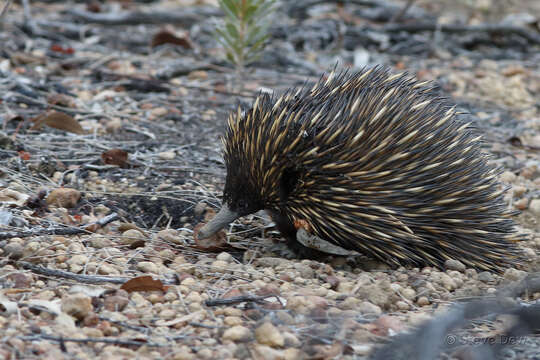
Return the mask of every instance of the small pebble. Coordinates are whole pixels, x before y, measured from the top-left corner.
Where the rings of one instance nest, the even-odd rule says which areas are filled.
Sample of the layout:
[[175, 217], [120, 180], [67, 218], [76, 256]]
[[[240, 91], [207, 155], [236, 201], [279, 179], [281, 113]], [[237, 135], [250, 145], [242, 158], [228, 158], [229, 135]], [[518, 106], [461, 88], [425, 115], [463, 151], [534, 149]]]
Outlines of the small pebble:
[[250, 340], [252, 338], [252, 334], [250, 329], [246, 327], [242, 326], [234, 326], [230, 328], [225, 330], [221, 338], [223, 340], [231, 340], [237, 342], [242, 342]]
[[232, 255], [226, 252], [221, 252], [223, 253], [218, 254], [216, 258], [217, 260], [222, 261], [228, 263], [232, 261], [233, 259]]
[[176, 157], [176, 153], [173, 151], [164, 151], [166, 152], [162, 152], [158, 153], [158, 157], [163, 160], [172, 160]]
[[450, 270], [454, 270], [462, 272], [465, 271], [466, 267], [463, 263], [458, 260], [452, 259], [448, 259], [444, 264], [445, 268]]
[[266, 322], [261, 325], [255, 330], [255, 337], [257, 341], [261, 344], [268, 345], [272, 347], [284, 347], [284, 338], [281, 332], [270, 322]]
[[483, 272], [478, 273], [477, 279], [480, 281], [485, 282], [485, 283], [492, 282], [494, 279], [494, 277], [492, 273], [487, 271], [483, 271]]
[[17, 260], [23, 257], [23, 247], [20, 243], [16, 242], [11, 242], [6, 245], [5, 245], [3, 249], [4, 251], [4, 256], [8, 257], [14, 260]]
[[420, 306], [426, 306], [430, 304], [430, 303], [429, 299], [425, 296], [422, 296], [418, 298], [417, 303]]
[[159, 271], [157, 265], [152, 262], [148, 261], [142, 261], [137, 263], [137, 269], [145, 273], [151, 273], [158, 274]]
[[82, 293], [77, 293], [73, 294], [70, 294], [62, 299], [61, 307], [62, 311], [74, 317], [79, 320], [83, 319], [93, 311], [92, 301], [90, 297]]
[[529, 209], [534, 215], [539, 216], [540, 216], [540, 199], [534, 199], [530, 201], [529, 205]]
[[504, 171], [500, 176], [500, 180], [503, 182], [508, 183], [512, 183], [516, 178], [517, 177], [513, 172], [509, 171]]

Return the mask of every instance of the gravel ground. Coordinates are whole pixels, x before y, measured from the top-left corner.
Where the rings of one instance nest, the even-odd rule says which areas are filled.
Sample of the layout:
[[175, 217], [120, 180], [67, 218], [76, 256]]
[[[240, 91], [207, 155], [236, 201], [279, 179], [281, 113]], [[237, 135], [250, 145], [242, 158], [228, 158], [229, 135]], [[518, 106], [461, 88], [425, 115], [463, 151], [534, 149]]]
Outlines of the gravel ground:
[[[32, 4], [33, 19], [47, 34], [30, 34], [24, 25], [22, 5], [12, 4], [0, 35], [0, 195], [0, 359], [332, 359], [367, 359], [373, 351], [408, 333], [408, 348], [394, 357], [411, 359], [419, 347], [441, 343], [440, 359], [483, 359], [477, 350], [493, 341], [505, 344], [498, 359], [539, 359], [538, 322], [529, 334], [504, 338], [517, 317], [496, 311], [467, 322], [449, 333], [416, 334], [413, 329], [448, 314], [456, 303], [496, 297], [499, 290], [535, 276], [540, 270], [540, 109], [540, 54], [538, 44], [523, 45], [523, 39], [473, 38], [469, 35], [449, 35], [438, 42], [429, 34], [413, 34], [407, 39], [416, 43], [417, 54], [398, 49], [399, 38], [389, 37], [389, 47], [381, 48], [381, 43], [347, 48], [351, 35], [308, 43], [291, 38], [297, 27], [309, 25], [313, 40], [331, 21], [370, 24], [352, 6], [343, 13], [333, 5], [312, 9], [306, 22], [285, 16], [273, 26], [273, 41], [246, 78], [241, 91], [231, 89], [233, 73], [223, 62], [211, 62], [220, 54], [208, 34], [209, 19], [167, 30], [184, 39], [188, 31], [192, 49], [170, 44], [149, 47], [160, 25], [90, 25], [63, 11], [84, 8], [81, 3], [47, 2]], [[258, 89], [282, 89], [314, 80], [336, 61], [351, 67], [368, 54], [368, 64], [384, 63], [396, 70], [407, 70], [421, 79], [438, 81], [441, 92], [459, 105], [483, 136], [485, 149], [502, 169], [501, 180], [510, 187], [504, 198], [510, 208], [521, 211], [516, 217], [519, 231], [527, 235], [522, 244], [527, 261], [500, 274], [478, 271], [453, 260], [446, 263], [444, 268], [392, 268], [369, 259], [329, 258], [322, 261], [281, 259], [269, 249], [281, 240], [270, 219], [262, 212], [240, 219], [227, 228], [227, 240], [207, 244], [193, 241], [193, 228], [213, 215], [219, 206], [225, 175], [219, 139], [224, 130], [227, 114], [239, 104], [249, 104]], [[540, 287], [531, 286], [498, 299], [518, 304], [537, 305]], [[126, 11], [165, 9], [185, 6], [187, 2], [126, 3]], [[445, 8], [434, 9], [420, 1], [417, 8], [448, 20], [457, 14]], [[495, 14], [465, 7], [470, 22], [492, 20]], [[64, 27], [56, 39], [46, 22], [62, 21]], [[66, 35], [71, 25], [86, 35], [75, 39]], [[535, 2], [523, 2], [517, 10], [531, 12]], [[102, 12], [121, 6], [117, 3], [99, 5]]]

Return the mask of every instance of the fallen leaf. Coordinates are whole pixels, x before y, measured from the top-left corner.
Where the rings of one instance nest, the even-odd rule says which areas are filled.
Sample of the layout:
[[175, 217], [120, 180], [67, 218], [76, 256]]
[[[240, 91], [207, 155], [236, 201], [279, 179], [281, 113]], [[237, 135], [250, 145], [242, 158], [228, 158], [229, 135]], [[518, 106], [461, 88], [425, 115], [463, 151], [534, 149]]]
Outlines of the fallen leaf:
[[195, 247], [200, 250], [208, 252], [212, 252], [221, 251], [228, 247], [226, 239], [226, 234], [224, 230], [220, 230], [213, 235], [207, 238], [203, 239], [198, 239], [198, 234], [200, 230], [204, 225], [204, 223], [199, 223], [194, 229], [194, 233]]
[[25, 151], [19, 151], [18, 153], [20, 158], [25, 161], [26, 161], [30, 160], [31, 156], [30, 153], [29, 153]]
[[157, 33], [153, 37], [151, 43], [151, 47], [155, 47], [164, 44], [170, 44], [182, 46], [183, 48], [190, 49], [193, 47], [187, 37], [179, 37], [174, 34], [166, 29], [162, 29]]
[[56, 93], [57, 94], [52, 94], [47, 97], [47, 102], [52, 105], [59, 105], [59, 106], [75, 108], [77, 106], [76, 105], [72, 98], [64, 94], [60, 94]]
[[295, 229], [303, 229], [307, 231], [305, 232], [311, 233], [311, 227], [309, 223], [306, 220], [302, 219], [297, 219], [294, 221], [294, 225]]
[[38, 130], [44, 125], [61, 130], [64, 130], [72, 133], [81, 134], [85, 133], [83, 129], [77, 120], [75, 120], [72, 116], [62, 112], [52, 111], [45, 114], [40, 115], [32, 120], [34, 124], [31, 128], [31, 130]]
[[65, 54], [70, 54], [68, 55], [74, 54], [74, 49], [71, 47], [64, 47], [58, 44], [53, 44], [52, 46], [51, 44], [50, 50], [54, 52], [57, 52]]
[[128, 154], [126, 151], [119, 149], [111, 149], [101, 154], [101, 158], [104, 163], [110, 165], [116, 165], [123, 168], [127, 167]]
[[159, 280], [155, 280], [150, 276], [141, 276], [129, 280], [122, 285], [120, 288], [128, 292], [141, 291], [166, 291], [168, 287], [163, 285], [163, 283]]

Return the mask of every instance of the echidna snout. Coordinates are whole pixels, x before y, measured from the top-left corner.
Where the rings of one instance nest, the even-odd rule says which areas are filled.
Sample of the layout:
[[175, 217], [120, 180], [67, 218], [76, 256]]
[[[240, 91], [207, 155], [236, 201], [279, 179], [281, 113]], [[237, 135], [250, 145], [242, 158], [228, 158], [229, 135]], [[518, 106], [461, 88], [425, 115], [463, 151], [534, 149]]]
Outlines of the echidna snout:
[[199, 230], [198, 234], [198, 238], [202, 239], [210, 237], [233, 221], [240, 217], [238, 213], [231, 210], [230, 211], [229, 207], [224, 203], [217, 215]]

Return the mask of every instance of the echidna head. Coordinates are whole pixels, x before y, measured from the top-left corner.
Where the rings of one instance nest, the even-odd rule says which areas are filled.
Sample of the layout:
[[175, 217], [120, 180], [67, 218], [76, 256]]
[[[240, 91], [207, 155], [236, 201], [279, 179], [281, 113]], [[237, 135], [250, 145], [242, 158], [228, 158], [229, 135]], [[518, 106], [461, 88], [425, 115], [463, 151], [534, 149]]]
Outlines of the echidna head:
[[198, 238], [204, 238], [209, 237], [236, 219], [243, 216], [254, 213], [264, 208], [264, 203], [260, 196], [260, 192], [248, 181], [249, 177], [242, 171], [242, 167], [234, 168], [228, 166], [225, 188], [223, 192], [223, 203], [221, 208], [217, 215], [198, 232]]

